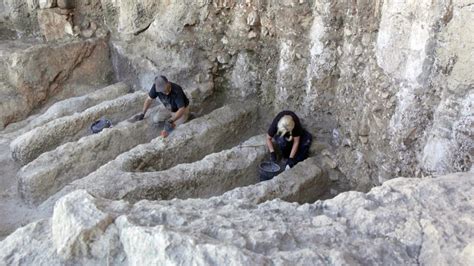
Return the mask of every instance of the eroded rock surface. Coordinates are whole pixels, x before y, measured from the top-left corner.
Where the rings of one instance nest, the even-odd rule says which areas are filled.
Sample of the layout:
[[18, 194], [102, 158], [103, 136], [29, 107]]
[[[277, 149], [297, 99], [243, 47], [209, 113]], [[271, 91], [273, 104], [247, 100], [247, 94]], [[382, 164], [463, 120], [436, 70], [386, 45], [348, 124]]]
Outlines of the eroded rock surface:
[[0, 65], [0, 94], [5, 100], [0, 103], [0, 128], [2, 129], [7, 125], [25, 118], [35, 109], [40, 107], [51, 98], [60, 93], [72, 96], [77, 96], [73, 90], [63, 91], [67, 84], [79, 83], [93, 85], [108, 83], [112, 76], [112, 71], [108, 45], [103, 37], [86, 41], [77, 40], [72, 42], [53, 44], [31, 43], [16, 41], [1, 41], [0, 46], [0, 57], [2, 61]]
[[165, 72], [188, 87], [207, 90], [207, 84], [213, 84], [214, 90], [223, 92], [229, 100], [259, 96], [261, 102], [269, 105], [268, 119], [279, 111], [287, 108], [297, 111], [314, 134], [332, 143], [337, 155], [335, 159], [338, 169], [350, 179], [354, 188], [365, 190], [388, 179], [399, 176], [420, 176], [470, 170], [472, 166], [473, 82], [468, 70], [474, 63], [470, 53], [474, 40], [472, 25], [474, 1], [470, 0], [456, 1], [375, 1], [370, 4], [364, 1], [341, 2], [319, 0], [313, 1], [254, 2], [218, 1], [210, 3], [203, 1], [120, 3], [113, 1], [102, 1], [105, 20], [112, 32], [112, 44], [119, 77], [134, 80], [137, 87], [147, 89], [153, 77], [148, 73]]
[[[179, 185], [173, 184], [183, 178], [183, 183], [190, 182], [186, 185], [192, 192], [194, 178], [199, 178], [200, 173], [209, 178], [213, 177], [212, 173], [217, 173], [212, 164], [218, 164], [222, 167], [233, 169], [231, 165], [227, 167], [223, 158], [217, 158], [217, 162], [209, 164], [203, 163], [201, 167], [198, 161], [194, 170], [187, 173], [182, 173], [187, 171], [185, 166], [166, 172], [160, 172], [180, 164], [190, 163], [201, 159], [210, 153], [219, 151], [239, 142], [239, 137], [245, 136], [246, 132], [251, 132], [250, 127], [256, 119], [255, 112], [257, 106], [253, 105], [232, 104], [218, 109], [209, 114], [191, 121], [180, 126], [166, 139], [159, 137], [154, 139], [149, 143], [139, 145], [99, 168], [98, 170], [70, 184], [49, 178], [51, 174], [46, 171], [42, 176], [34, 173], [28, 174], [27, 178], [32, 177], [32, 180], [26, 180], [25, 185], [28, 190], [26, 194], [37, 199], [43, 199], [45, 191], [47, 195], [54, 190], [40, 188], [48, 187], [52, 184], [60, 184], [65, 187], [42, 204], [41, 208], [49, 210], [60, 197], [76, 189], [85, 189], [95, 195], [99, 195], [111, 199], [122, 199], [128, 195], [131, 200], [138, 200], [142, 197], [167, 198], [173, 197], [182, 193], [187, 193], [185, 188], [182, 192]], [[263, 157], [263, 139], [257, 144], [260, 149], [257, 154], [252, 156], [257, 160]], [[235, 171], [236, 175], [241, 176], [240, 171]], [[37, 205], [42, 201], [34, 200]], [[168, 196], [167, 191], [173, 192]], [[239, 162], [238, 155], [235, 162]], [[226, 173], [232, 174], [232, 170]], [[40, 187], [37, 190], [37, 183]]]
[[114, 123], [129, 118], [134, 114], [138, 113], [141, 107], [140, 105], [145, 97], [144, 92], [136, 92], [136, 93], [124, 95], [115, 99], [102, 102], [95, 106], [89, 108], [80, 113], [77, 113], [54, 120], [23, 134], [11, 142], [10, 147], [12, 153], [12, 157], [23, 165], [27, 164], [45, 152], [51, 150], [64, 143], [77, 140], [83, 136], [90, 133], [90, 125], [99, 118], [105, 117]]
[[104, 101], [112, 100], [130, 92], [130, 87], [123, 83], [117, 83], [94, 91], [85, 95], [75, 97], [71, 97], [57, 102], [52, 105], [43, 113], [35, 116], [31, 116], [27, 119], [17, 123], [11, 124], [1, 133], [7, 133], [3, 135], [8, 138], [13, 138], [24, 133], [58, 118], [71, 115], [77, 112], [81, 112], [88, 108], [98, 104]]
[[[474, 233], [472, 229], [474, 182], [472, 174], [454, 174], [433, 178], [399, 178], [388, 181], [366, 194], [358, 192], [345, 192], [330, 200], [301, 205], [275, 200], [257, 205], [251, 201], [219, 197], [207, 199], [197, 199], [162, 201], [142, 201], [130, 206], [124, 202], [111, 201], [93, 197], [83, 190], [76, 191], [62, 198], [55, 206], [53, 218], [29, 225], [19, 230], [0, 243], [0, 261], [9, 265], [21, 261], [42, 262], [53, 265], [60, 263], [104, 263], [109, 260], [116, 264], [151, 264], [162, 263], [191, 264], [367, 264], [449, 264], [468, 265], [473, 260], [472, 247]], [[37, 245], [23, 245], [30, 239], [34, 239]]]

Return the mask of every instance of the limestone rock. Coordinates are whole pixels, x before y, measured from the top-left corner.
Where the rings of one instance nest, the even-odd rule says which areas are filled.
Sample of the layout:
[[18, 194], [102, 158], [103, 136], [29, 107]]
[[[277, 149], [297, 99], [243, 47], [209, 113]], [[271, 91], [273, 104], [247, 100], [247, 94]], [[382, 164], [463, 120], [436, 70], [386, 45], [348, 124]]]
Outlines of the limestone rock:
[[[157, 129], [149, 122], [131, 124], [127, 120], [97, 134], [90, 135], [82, 138], [77, 142], [70, 142], [60, 146], [54, 150], [43, 154], [38, 158], [27, 165], [20, 170], [17, 175], [21, 184], [20, 189], [23, 197], [32, 203], [37, 204], [73, 181], [87, 175], [114, 158], [121, 153], [125, 152], [139, 144], [147, 142], [158, 135]], [[150, 135], [150, 131], [155, 132]]]
[[237, 55], [237, 59], [233, 68], [231, 78], [232, 86], [236, 89], [232, 91], [233, 95], [244, 98], [251, 97], [257, 94], [258, 90], [258, 83], [257, 85], [258, 78], [256, 62], [257, 58], [253, 57], [250, 53], [242, 52]]
[[[90, 252], [89, 243], [101, 237], [101, 236], [112, 221], [112, 217], [107, 214], [100, 211], [94, 203], [94, 199], [83, 191], [79, 190], [66, 196], [56, 203], [55, 210], [52, 220], [52, 237], [58, 256], [66, 261], [74, 256], [88, 256]], [[81, 204], [77, 204], [79, 201]]]
[[[139, 103], [143, 102], [144, 92], [137, 92], [124, 95], [118, 98], [103, 102], [95, 106], [89, 108], [80, 113], [77, 113], [51, 121], [40, 127], [38, 127], [19, 136], [12, 141], [10, 145], [12, 157], [23, 165], [27, 164], [45, 152], [53, 149], [60, 145], [69, 141], [76, 140], [85, 135], [89, 134], [89, 126], [98, 119], [104, 116], [108, 117], [113, 123], [117, 120], [121, 121], [130, 117], [134, 114], [138, 113], [140, 109]], [[37, 132], [43, 132], [38, 135]]]
[[53, 9], [43, 9], [38, 12], [38, 20], [42, 33], [47, 41], [52, 41], [62, 39], [72, 35], [72, 27], [73, 29], [72, 23], [68, 20], [68, 16], [59, 14]]
[[0, 54], [4, 63], [0, 67], [2, 73], [0, 80], [0, 93], [7, 100], [0, 103], [0, 110], [6, 110], [0, 113], [0, 120], [5, 125], [15, 122], [24, 118], [33, 110], [41, 107], [52, 97], [61, 93], [72, 96], [76, 96], [76, 91], [67, 84], [80, 83], [91, 86], [105, 83], [111, 78], [111, 65], [108, 46], [104, 38], [86, 41], [75, 41], [67, 43], [47, 44], [34, 44], [14, 42], [2, 43], [0, 47], [6, 52]]
[[122, 83], [118, 83], [103, 88], [82, 96], [72, 97], [55, 103], [48, 108], [44, 113], [29, 120], [28, 120], [26, 125], [21, 122], [11, 125], [4, 131], [5, 135], [3, 136], [15, 137], [58, 118], [70, 115], [76, 112], [81, 112], [88, 108], [98, 104], [101, 102], [113, 99], [128, 93], [130, 89], [129, 86]]
[[[91, 264], [101, 264], [106, 262], [148, 264], [278, 264], [349, 264], [353, 263], [372, 264], [448, 264], [467, 265], [472, 259], [471, 244], [474, 238], [471, 221], [473, 210], [474, 180], [472, 174], [464, 173], [425, 179], [411, 178], [399, 178], [391, 180], [365, 194], [358, 192], [345, 192], [332, 199], [303, 205], [274, 200], [258, 204], [231, 198], [215, 197], [208, 199], [196, 199], [161, 201], [141, 201], [130, 207], [121, 202], [115, 202], [93, 197], [82, 191], [73, 192], [59, 201], [52, 219], [28, 225], [0, 242], [0, 262], [7, 264], [22, 261], [50, 264], [81, 262]], [[58, 246], [97, 253], [70, 252], [68, 257], [62, 257], [54, 252]], [[23, 245], [32, 239], [36, 245], [28, 245], [26, 253]], [[22, 253], [12, 253], [18, 249]], [[66, 226], [72, 223], [77, 226]], [[455, 189], [458, 193], [450, 193]]]
[[259, 24], [259, 17], [258, 13], [254, 10], [253, 10], [248, 14], [247, 19], [247, 24], [250, 26], [255, 26]]
[[75, 0], [57, 0], [57, 4], [59, 8], [64, 9], [71, 9], [75, 7]]
[[12, 122], [16, 121], [19, 117], [23, 117], [29, 112], [27, 99], [18, 93], [16, 89], [8, 83], [4, 82], [0, 82], [0, 96], [3, 99], [0, 105], [0, 128], [4, 128], [4, 127]]
[[35, 265], [59, 265], [60, 261], [59, 257], [57, 255], [51, 235], [51, 219], [46, 219], [35, 222], [18, 229], [7, 238], [0, 242], [0, 263], [6, 265], [18, 265], [22, 264]]
[[248, 36], [248, 39], [253, 39], [257, 37], [259, 35], [254, 31], [250, 31], [247, 36]]
[[52, 8], [56, 6], [57, 5], [57, 1], [55, 0], [39, 0], [39, 6], [41, 9]]
[[82, 30], [81, 32], [81, 36], [85, 37], [86, 38], [90, 38], [94, 35], [95, 31], [95, 30], [89, 28], [89, 29]]
[[[40, 208], [49, 210], [60, 197], [76, 189], [84, 189], [91, 193], [112, 199], [125, 199], [133, 201], [145, 198], [152, 199], [167, 199], [175, 197], [185, 197], [184, 195], [209, 196], [224, 192], [240, 184], [246, 185], [256, 181], [256, 176], [244, 174], [253, 172], [263, 155], [263, 140], [255, 147], [250, 147], [250, 151], [243, 149], [244, 154], [254, 160], [240, 159], [236, 151], [226, 151], [224, 158], [228, 158], [231, 163], [227, 166], [221, 156], [213, 155], [203, 162], [198, 161], [192, 164], [178, 165], [179, 164], [200, 159], [208, 154], [237, 143], [230, 140], [243, 136], [256, 119], [254, 115], [255, 105], [243, 106], [240, 103], [220, 108], [208, 115], [193, 120], [180, 126], [166, 140], [159, 137], [154, 139], [149, 143], [140, 145], [121, 155], [89, 175], [65, 186], [64, 177], [55, 173], [61, 169], [57, 167], [51, 173], [39, 163], [34, 167], [26, 167], [22, 173], [25, 181], [22, 185], [28, 198], [42, 199], [53, 190], [50, 184], [56, 184], [65, 187], [42, 204]], [[221, 187], [215, 187], [208, 180], [220, 183]], [[195, 180], [202, 180], [200, 185], [191, 185]], [[230, 176], [228, 181], [214, 179], [227, 177]], [[89, 155], [76, 154], [75, 158]], [[185, 170], [188, 165], [193, 170]], [[83, 147], [83, 143], [79, 143], [79, 148]], [[243, 169], [239, 170], [239, 161]], [[189, 145], [196, 148], [189, 150]], [[99, 142], [92, 142], [94, 146]], [[88, 154], [93, 157], [94, 153]], [[109, 142], [104, 138], [105, 143]], [[60, 160], [66, 162], [69, 160]]]
[[254, 203], [260, 203], [278, 198], [288, 201], [302, 203], [313, 202], [321, 197], [328, 188], [329, 179], [316, 164], [317, 161], [315, 157], [311, 157], [297, 164], [294, 168], [284, 171], [269, 181], [263, 182], [250, 186], [237, 188], [222, 195], [223, 199], [231, 201], [235, 200], [248, 201]]

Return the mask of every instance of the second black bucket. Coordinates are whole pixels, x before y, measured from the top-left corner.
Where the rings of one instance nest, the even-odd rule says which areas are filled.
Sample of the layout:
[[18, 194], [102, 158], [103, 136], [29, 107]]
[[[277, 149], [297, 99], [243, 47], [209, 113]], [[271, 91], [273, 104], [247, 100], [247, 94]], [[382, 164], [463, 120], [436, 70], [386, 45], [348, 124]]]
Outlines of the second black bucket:
[[272, 179], [272, 178], [280, 173], [280, 169], [281, 169], [279, 165], [275, 163], [267, 161], [268, 162], [263, 162], [259, 165], [259, 169], [260, 181], [264, 181]]

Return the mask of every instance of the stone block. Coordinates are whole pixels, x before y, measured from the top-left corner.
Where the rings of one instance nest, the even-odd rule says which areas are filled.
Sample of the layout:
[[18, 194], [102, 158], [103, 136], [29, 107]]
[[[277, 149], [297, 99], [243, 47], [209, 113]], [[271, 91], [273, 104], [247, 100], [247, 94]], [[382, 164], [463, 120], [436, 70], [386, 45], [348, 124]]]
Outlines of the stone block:
[[57, 3], [57, 1], [55, 0], [39, 0], [39, 7], [42, 9], [46, 9], [56, 7]]
[[67, 37], [72, 35], [73, 31], [73, 27], [72, 23], [68, 20], [68, 16], [60, 14], [53, 9], [43, 9], [38, 11], [38, 22], [40, 26], [41, 32], [47, 41], [51, 41], [63, 39]]
[[113, 220], [112, 216], [99, 210], [96, 206], [95, 199], [83, 190], [79, 190], [71, 193], [63, 198], [55, 204], [54, 213], [52, 219], [52, 237], [58, 256], [64, 260], [69, 259], [74, 256], [88, 256], [90, 252], [89, 244], [104, 234], [106, 228]]

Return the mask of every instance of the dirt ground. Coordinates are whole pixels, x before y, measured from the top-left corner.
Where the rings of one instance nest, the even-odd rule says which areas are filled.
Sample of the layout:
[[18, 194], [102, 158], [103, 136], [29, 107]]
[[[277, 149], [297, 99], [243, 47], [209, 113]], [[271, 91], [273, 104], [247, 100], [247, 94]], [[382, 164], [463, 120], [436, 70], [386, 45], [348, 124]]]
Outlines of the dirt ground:
[[29, 223], [36, 214], [36, 208], [33, 208], [24, 204], [19, 197], [17, 187], [16, 174], [20, 168], [20, 165], [14, 162], [10, 155], [9, 144], [11, 140], [5, 138], [0, 135], [0, 218], [0, 241], [2, 240], [18, 228]]

